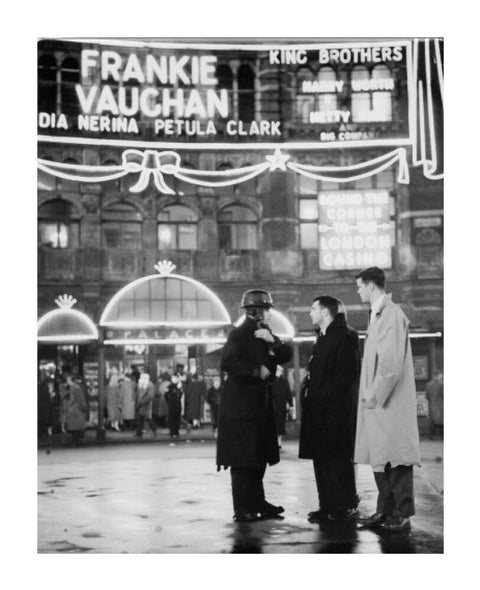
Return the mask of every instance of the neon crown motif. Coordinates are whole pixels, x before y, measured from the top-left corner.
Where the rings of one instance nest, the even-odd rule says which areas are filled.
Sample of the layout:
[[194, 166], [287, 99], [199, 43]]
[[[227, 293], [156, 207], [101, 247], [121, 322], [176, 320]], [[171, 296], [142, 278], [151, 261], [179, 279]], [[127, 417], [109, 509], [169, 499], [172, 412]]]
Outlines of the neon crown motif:
[[161, 275], [168, 275], [172, 273], [176, 269], [176, 265], [174, 265], [171, 261], [164, 259], [165, 260], [158, 261], [158, 262], [154, 267], [160, 274]]
[[62, 295], [61, 295], [55, 299], [55, 303], [61, 308], [71, 308], [77, 301], [73, 296], [64, 294]]

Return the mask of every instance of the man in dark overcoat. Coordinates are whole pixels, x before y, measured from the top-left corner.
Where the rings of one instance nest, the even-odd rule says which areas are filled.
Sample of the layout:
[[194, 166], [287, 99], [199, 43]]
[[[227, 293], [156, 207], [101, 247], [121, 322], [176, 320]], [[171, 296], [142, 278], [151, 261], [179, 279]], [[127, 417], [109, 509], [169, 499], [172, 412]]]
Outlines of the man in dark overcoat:
[[290, 345], [283, 342], [268, 328], [273, 303], [270, 293], [260, 290], [250, 290], [243, 294], [242, 303], [246, 316], [242, 324], [231, 331], [222, 352], [221, 368], [228, 376], [220, 404], [219, 413], [217, 447], [217, 469], [230, 467], [231, 475], [234, 516], [235, 521], [251, 521], [277, 516], [285, 510], [280, 506], [274, 506], [265, 500], [263, 480], [267, 464], [273, 465], [279, 462], [279, 453], [270, 385], [275, 377], [277, 364], [287, 363], [293, 355]]
[[313, 323], [321, 330], [313, 346], [306, 378], [302, 388], [302, 412], [300, 436], [299, 458], [312, 459], [319, 501], [319, 509], [308, 514], [310, 522], [353, 519], [358, 515], [353, 457], [354, 453], [356, 414], [360, 365], [358, 334], [347, 325], [344, 313], [338, 313], [341, 303], [336, 298], [327, 295], [314, 298], [310, 314]]

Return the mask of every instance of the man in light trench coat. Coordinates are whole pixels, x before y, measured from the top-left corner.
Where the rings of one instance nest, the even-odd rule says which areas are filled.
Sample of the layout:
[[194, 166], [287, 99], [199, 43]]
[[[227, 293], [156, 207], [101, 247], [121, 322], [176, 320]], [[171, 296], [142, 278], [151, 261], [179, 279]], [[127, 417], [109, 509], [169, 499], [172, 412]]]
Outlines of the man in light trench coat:
[[362, 526], [382, 529], [386, 531], [401, 531], [410, 527], [410, 517], [415, 513], [413, 486], [413, 465], [420, 465], [419, 442], [416, 407], [416, 395], [413, 363], [408, 330], [408, 320], [400, 307], [391, 300], [391, 294], [385, 293], [385, 274], [379, 267], [369, 267], [356, 275], [358, 293], [363, 303], [371, 303], [370, 320], [365, 344], [360, 381], [357, 425], [354, 462], [371, 465], [378, 490], [377, 508], [375, 514], [359, 520]]

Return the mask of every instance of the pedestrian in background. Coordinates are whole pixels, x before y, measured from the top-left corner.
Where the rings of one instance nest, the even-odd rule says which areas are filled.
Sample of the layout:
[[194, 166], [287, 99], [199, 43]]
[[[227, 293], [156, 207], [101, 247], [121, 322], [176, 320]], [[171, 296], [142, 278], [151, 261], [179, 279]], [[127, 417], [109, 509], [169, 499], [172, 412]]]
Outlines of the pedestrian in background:
[[144, 372], [145, 373], [141, 373], [137, 389], [136, 416], [136, 436], [139, 437], [143, 436], [143, 431], [145, 423], [146, 422], [155, 436], [157, 433], [157, 426], [151, 417], [151, 408], [155, 390], [153, 383], [151, 382], [149, 374]]
[[206, 398], [206, 385], [203, 379], [203, 375], [195, 373], [192, 377], [192, 380], [185, 385], [186, 409], [186, 415], [185, 415], [187, 422], [193, 425], [193, 428], [200, 428], [203, 405]]
[[319, 330], [319, 334], [313, 346], [306, 376], [301, 392], [302, 408], [299, 450], [299, 458], [312, 459], [318, 496], [319, 509], [308, 514], [309, 522], [320, 522], [338, 520], [349, 520], [358, 516], [358, 499], [356, 491], [353, 457], [354, 453], [356, 414], [360, 366], [359, 342], [357, 333], [347, 325], [344, 313], [339, 313], [340, 303], [336, 298], [326, 295], [314, 298], [310, 314], [312, 322]]
[[119, 381], [119, 399], [120, 403], [122, 420], [124, 429], [132, 429], [135, 422], [135, 414], [136, 392], [137, 385], [131, 378], [131, 374], [127, 371]]
[[413, 465], [420, 465], [418, 425], [414, 371], [409, 335], [409, 321], [399, 306], [392, 301], [391, 294], [385, 293], [385, 274], [379, 267], [369, 267], [356, 275], [357, 289], [362, 302], [370, 304], [370, 320], [365, 344], [360, 383], [355, 458], [356, 463], [370, 464], [373, 470], [378, 492], [376, 513], [359, 521], [366, 527], [378, 527], [386, 531], [401, 531], [410, 527], [410, 518], [415, 512], [413, 482]]
[[49, 385], [49, 378], [44, 374], [39, 378], [37, 394], [37, 437], [40, 438], [52, 434], [53, 420], [53, 411]]
[[229, 333], [227, 341], [222, 351], [221, 370], [228, 374], [220, 404], [217, 445], [217, 469], [230, 467], [234, 515], [235, 521], [251, 521], [279, 516], [284, 510], [282, 506], [275, 506], [265, 500], [263, 480], [267, 464], [274, 465], [280, 461], [272, 398], [270, 387], [276, 373], [277, 364], [283, 364], [291, 359], [292, 349], [271, 332], [268, 326], [271, 319], [272, 296], [268, 292], [261, 290], [251, 290], [244, 293], [241, 304], [246, 314], [244, 322]]
[[219, 376], [215, 376], [213, 379], [212, 386], [208, 389], [207, 394], [207, 403], [209, 404], [212, 427], [215, 437], [217, 437], [218, 415], [219, 408], [223, 392], [223, 385], [221, 384], [221, 380]]
[[164, 395], [170, 383], [170, 376], [168, 372], [162, 372], [156, 384], [155, 390], [155, 394], [152, 406], [152, 417], [158, 427], [162, 427], [166, 426], [166, 421], [168, 411]]
[[73, 446], [77, 447], [81, 445], [86, 425], [88, 406], [85, 394], [83, 387], [76, 382], [72, 374], [67, 374], [65, 387], [67, 404], [66, 407], [66, 425], [67, 431], [71, 433]]
[[434, 439], [436, 435], [440, 435], [443, 439], [444, 399], [444, 394], [443, 375], [440, 370], [435, 370], [433, 374], [433, 379], [427, 384], [426, 391], [426, 395], [428, 402], [428, 407], [430, 427], [430, 439]]
[[178, 439], [181, 419], [181, 407], [182, 409], [181, 401], [183, 394], [182, 390], [178, 387], [178, 383], [172, 381], [169, 384], [165, 395], [165, 399], [168, 409], [168, 417], [167, 419], [170, 437], [173, 439]]
[[271, 386], [275, 416], [278, 445], [280, 450], [282, 447], [283, 436], [286, 432], [286, 422], [287, 414], [293, 406], [292, 393], [288, 381], [284, 376], [284, 372], [283, 367], [279, 365], [276, 371], [276, 377]]
[[119, 424], [122, 416], [121, 412], [120, 399], [119, 374], [116, 368], [113, 368], [106, 388], [107, 412], [110, 428], [116, 431], [120, 431]]

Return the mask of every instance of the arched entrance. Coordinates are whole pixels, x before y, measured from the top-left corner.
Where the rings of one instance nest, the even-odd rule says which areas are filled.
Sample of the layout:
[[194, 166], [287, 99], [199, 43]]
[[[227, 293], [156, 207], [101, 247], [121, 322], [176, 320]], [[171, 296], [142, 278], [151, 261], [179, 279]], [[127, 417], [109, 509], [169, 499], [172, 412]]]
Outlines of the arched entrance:
[[227, 330], [231, 325], [231, 319], [225, 307], [216, 294], [203, 284], [189, 277], [173, 273], [176, 267], [169, 261], [164, 260], [155, 265], [156, 274], [145, 276], [130, 283], [117, 292], [107, 305], [100, 319], [102, 338], [100, 372], [99, 437], [104, 437], [104, 386], [110, 370], [124, 371], [131, 369], [131, 365], [146, 370], [154, 380], [165, 370], [173, 371], [178, 364], [182, 364], [189, 372], [203, 372], [205, 355], [215, 347], [219, 347], [225, 342]]
[[90, 371], [84, 359], [98, 341], [99, 336], [97, 328], [93, 322], [85, 313], [73, 308], [77, 300], [70, 295], [62, 294], [55, 299], [58, 308], [48, 312], [39, 319], [37, 325], [38, 361], [39, 379], [45, 379], [48, 383], [51, 398], [53, 429], [60, 420], [59, 380], [64, 369], [78, 376], [82, 377], [89, 403], [89, 416], [87, 421], [92, 425], [96, 423], [98, 392], [98, 373], [96, 364]]

